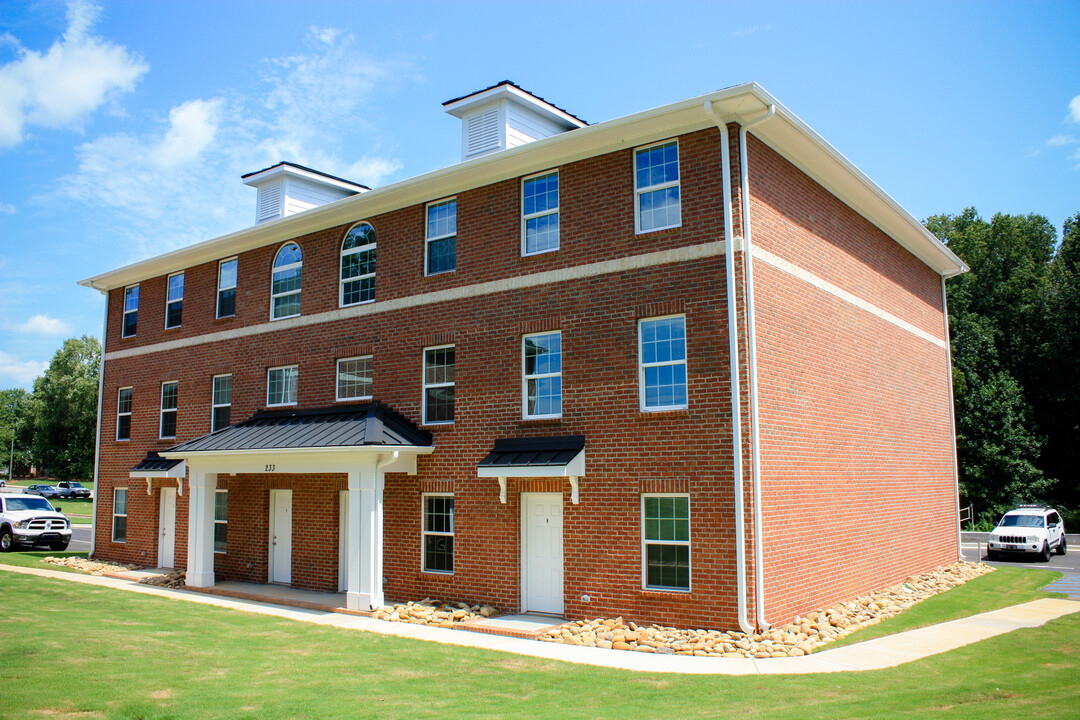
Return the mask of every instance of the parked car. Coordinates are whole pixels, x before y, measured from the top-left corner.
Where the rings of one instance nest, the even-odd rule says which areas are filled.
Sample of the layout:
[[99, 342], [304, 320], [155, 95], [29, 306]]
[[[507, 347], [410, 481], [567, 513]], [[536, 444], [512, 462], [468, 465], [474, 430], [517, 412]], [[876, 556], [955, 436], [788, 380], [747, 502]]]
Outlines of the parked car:
[[1064, 525], [1059, 513], [1052, 508], [1040, 505], [1022, 505], [1006, 512], [989, 536], [987, 556], [991, 560], [995, 560], [1004, 555], [1017, 554], [1038, 554], [1043, 562], [1049, 561], [1051, 551], [1055, 551], [1060, 555], [1066, 555], [1067, 545]]
[[56, 484], [55, 488], [60, 492], [60, 497], [69, 498], [89, 498], [91, 494], [90, 490], [77, 481], [61, 481]]
[[47, 545], [54, 551], [62, 551], [68, 547], [71, 536], [71, 526], [69, 520], [56, 509], [43, 496], [27, 494], [2, 494], [0, 498], [0, 551], [7, 552], [19, 545]]
[[55, 486], [36, 484], [30, 486], [25, 490], [26, 494], [35, 495], [50, 499], [63, 497], [61, 493]]

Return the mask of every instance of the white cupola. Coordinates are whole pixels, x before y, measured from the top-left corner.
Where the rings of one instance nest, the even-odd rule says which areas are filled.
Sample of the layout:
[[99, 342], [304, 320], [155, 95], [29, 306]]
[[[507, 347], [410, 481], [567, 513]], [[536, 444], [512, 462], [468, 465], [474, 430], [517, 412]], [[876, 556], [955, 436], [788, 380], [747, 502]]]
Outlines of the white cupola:
[[261, 224], [367, 191], [368, 187], [301, 166], [286, 162], [282, 162], [268, 168], [242, 176], [244, 183], [257, 189], [256, 224]]
[[467, 160], [589, 125], [578, 118], [517, 86], [509, 80], [505, 80], [492, 87], [443, 103], [446, 112], [462, 120], [462, 160]]

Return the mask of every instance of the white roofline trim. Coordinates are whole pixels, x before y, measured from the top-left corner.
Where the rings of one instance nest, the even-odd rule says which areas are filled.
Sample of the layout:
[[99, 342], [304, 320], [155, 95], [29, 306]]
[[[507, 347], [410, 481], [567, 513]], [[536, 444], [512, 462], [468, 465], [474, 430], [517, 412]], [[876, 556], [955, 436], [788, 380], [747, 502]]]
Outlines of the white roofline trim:
[[371, 216], [590, 157], [713, 126], [703, 109], [704, 102], [711, 103], [718, 115], [747, 118], [765, 111], [771, 103], [777, 106], [776, 118], [755, 127], [752, 132], [944, 277], [948, 277], [968, 271], [960, 259], [843, 156], [757, 84], [749, 83], [589, 126], [483, 156], [203, 242], [84, 279], [79, 284], [104, 292], [141, 281], [339, 225], [346, 225]]

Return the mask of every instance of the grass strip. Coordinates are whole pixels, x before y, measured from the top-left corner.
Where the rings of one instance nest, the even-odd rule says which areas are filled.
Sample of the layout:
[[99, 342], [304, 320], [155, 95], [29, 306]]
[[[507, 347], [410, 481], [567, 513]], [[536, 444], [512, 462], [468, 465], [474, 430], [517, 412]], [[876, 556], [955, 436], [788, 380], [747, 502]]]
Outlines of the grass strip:
[[889, 670], [804, 676], [703, 677], [617, 671], [327, 627], [13, 573], [0, 573], [0, 635], [4, 638], [5, 662], [0, 665], [0, 718], [65, 717], [162, 719], [167, 718], [493, 718], [522, 717], [569, 718], [642, 717], [895, 718], [1076, 717], [1076, 679], [1080, 670], [1080, 615], [1069, 616], [1035, 629], [1022, 630]]

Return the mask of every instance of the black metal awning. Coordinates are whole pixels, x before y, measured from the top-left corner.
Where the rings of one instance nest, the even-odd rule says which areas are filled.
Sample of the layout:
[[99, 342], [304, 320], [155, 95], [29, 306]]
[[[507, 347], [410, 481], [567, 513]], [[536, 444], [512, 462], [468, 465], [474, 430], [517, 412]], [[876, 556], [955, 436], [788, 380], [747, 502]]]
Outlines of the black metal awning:
[[177, 445], [161, 452], [174, 457], [192, 453], [225, 453], [246, 450], [344, 449], [372, 446], [396, 448], [417, 447], [431, 447], [433, 443], [431, 434], [416, 427], [411, 421], [378, 402], [356, 405], [317, 409], [266, 410], [257, 412], [248, 419], [224, 429]]
[[169, 459], [163, 458], [156, 452], [150, 450], [145, 458], [132, 468], [130, 472], [132, 477], [154, 477], [165, 476], [164, 474], [182, 464], [184, 460], [178, 459]]
[[498, 479], [500, 487], [500, 502], [506, 503], [506, 477], [526, 477], [541, 478], [566, 477], [570, 481], [572, 503], [578, 504], [578, 479], [585, 474], [585, 435], [497, 439], [491, 452], [477, 464], [478, 477], [493, 477]]

